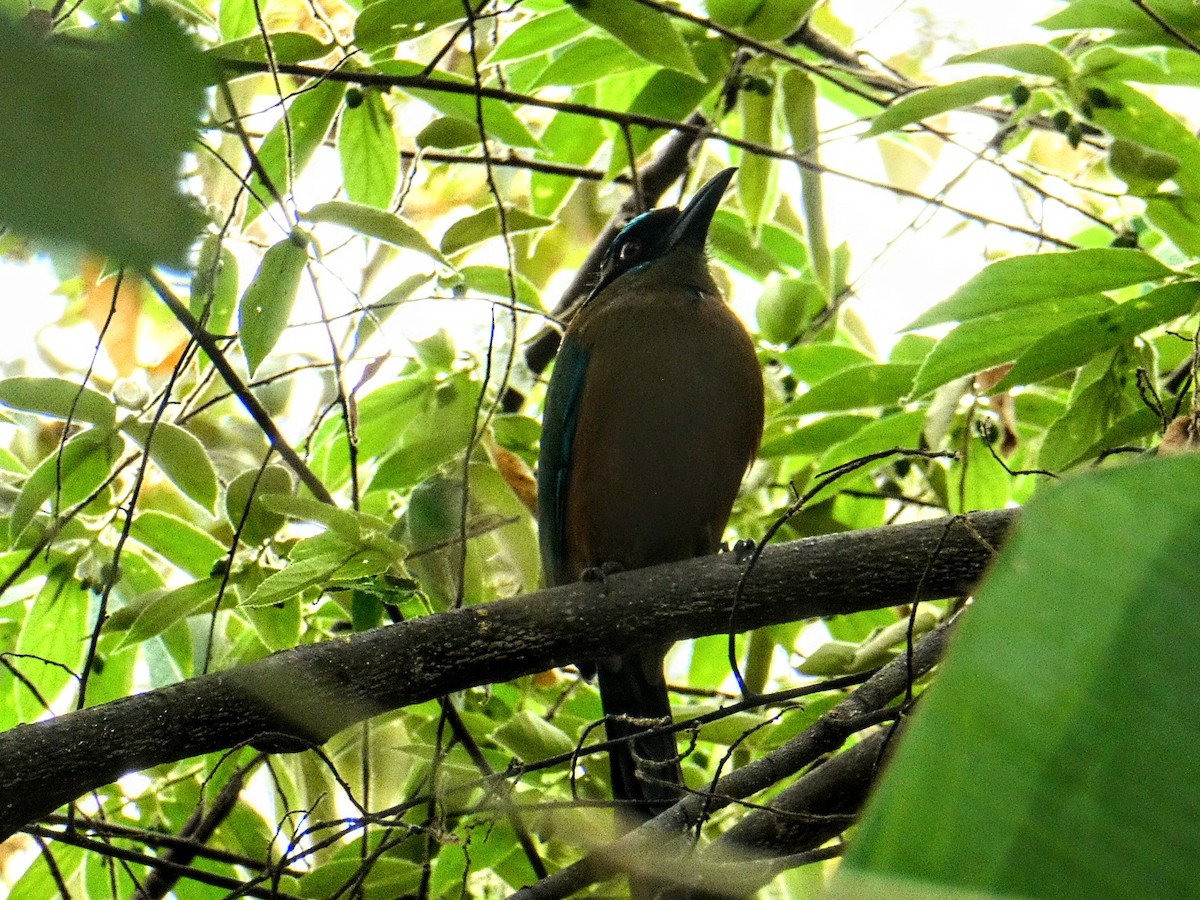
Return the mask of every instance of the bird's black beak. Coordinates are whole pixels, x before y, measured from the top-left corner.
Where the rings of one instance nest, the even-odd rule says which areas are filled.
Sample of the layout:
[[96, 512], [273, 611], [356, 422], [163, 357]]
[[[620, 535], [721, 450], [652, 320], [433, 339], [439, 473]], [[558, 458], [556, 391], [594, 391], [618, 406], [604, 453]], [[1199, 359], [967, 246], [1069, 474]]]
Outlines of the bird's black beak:
[[712, 219], [733, 176], [737, 170], [732, 167], [723, 170], [711, 179], [696, 192], [675, 223], [664, 244], [665, 250], [671, 250], [678, 246], [684, 246], [703, 252]]

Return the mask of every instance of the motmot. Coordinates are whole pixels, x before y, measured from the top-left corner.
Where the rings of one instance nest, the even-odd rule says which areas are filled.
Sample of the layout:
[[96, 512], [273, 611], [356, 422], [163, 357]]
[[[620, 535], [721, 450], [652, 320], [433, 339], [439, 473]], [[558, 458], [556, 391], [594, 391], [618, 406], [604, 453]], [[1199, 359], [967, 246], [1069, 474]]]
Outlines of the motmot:
[[[593, 572], [634, 569], [717, 552], [742, 479], [760, 447], [764, 413], [762, 373], [750, 335], [725, 300], [709, 268], [705, 247], [711, 221], [736, 170], [729, 167], [706, 182], [682, 211], [672, 206], [643, 213], [623, 228], [606, 251], [597, 281], [567, 326], [547, 390], [537, 479], [539, 536], [545, 581], [551, 586], [577, 581]], [[652, 817], [674, 803], [682, 793], [682, 773], [673, 733], [643, 734], [651, 725], [671, 722], [671, 709], [663, 668], [666, 645], [594, 661], [609, 740], [624, 740], [609, 752], [614, 799], [634, 811], [627, 824]]]

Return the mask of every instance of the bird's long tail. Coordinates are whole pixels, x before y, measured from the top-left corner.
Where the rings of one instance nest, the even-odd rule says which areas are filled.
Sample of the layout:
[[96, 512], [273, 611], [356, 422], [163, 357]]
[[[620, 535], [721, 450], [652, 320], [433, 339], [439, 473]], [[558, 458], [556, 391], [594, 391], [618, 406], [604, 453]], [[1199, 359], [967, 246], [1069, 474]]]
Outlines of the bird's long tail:
[[[656, 815], [674, 804], [682, 794], [682, 776], [675, 735], [671, 733], [657, 733], [635, 738], [612, 748], [609, 755], [614, 799], [622, 802], [626, 810], [622, 817], [623, 824], [629, 828]], [[609, 740], [619, 740], [671, 721], [671, 710], [662, 665], [664, 652], [653, 650], [598, 660], [597, 665], [599, 687]]]

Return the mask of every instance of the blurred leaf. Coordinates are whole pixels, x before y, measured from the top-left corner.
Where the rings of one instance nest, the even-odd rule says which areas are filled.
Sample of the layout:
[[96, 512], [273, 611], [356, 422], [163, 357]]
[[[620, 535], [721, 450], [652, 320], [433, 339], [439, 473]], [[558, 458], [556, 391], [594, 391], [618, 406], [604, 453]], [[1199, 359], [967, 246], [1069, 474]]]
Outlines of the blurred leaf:
[[[766, 64], [746, 66], [746, 82], [738, 95], [743, 139], [753, 144], [770, 147], [776, 144], [775, 114], [776, 84], [772, 68]], [[737, 175], [738, 198], [745, 215], [753, 243], [757, 244], [761, 226], [773, 210], [776, 198], [775, 160], [767, 156], [747, 151], [742, 154]]]
[[58, 516], [95, 492], [110, 474], [123, 448], [123, 442], [115, 432], [93, 428], [71, 437], [60, 450], [56, 449], [43, 459], [25, 481], [12, 507], [9, 522], [10, 547], [47, 501], [51, 501], [51, 515]]
[[219, 234], [211, 233], [206, 235], [200, 249], [196, 269], [192, 280], [189, 301], [189, 310], [211, 334], [222, 335], [228, 333], [237, 304], [238, 290], [238, 265], [236, 256], [224, 244]]
[[981, 76], [951, 84], [918, 89], [900, 97], [876, 116], [865, 136], [872, 137], [900, 128], [949, 111], [971, 106], [985, 99], [1009, 94], [1021, 81], [1017, 76]]
[[1176, 193], [1158, 193], [1148, 199], [1145, 211], [1146, 217], [1153, 226], [1164, 234], [1183, 254], [1193, 257], [1200, 257], [1200, 200], [1185, 197]]
[[346, 193], [351, 201], [384, 210], [390, 205], [398, 183], [400, 154], [390, 112], [378, 90], [361, 91], [362, 102], [352, 106], [349, 97], [341, 115], [338, 132], [338, 147]]
[[[137, 645], [164, 632], [172, 626], [192, 615], [210, 611], [224, 580], [220, 577], [208, 577], [169, 591], [147, 595], [117, 611], [105, 624], [105, 632], [124, 632], [118, 647], [122, 648]], [[227, 592], [225, 602], [230, 606], [234, 605], [235, 595]]]
[[1139, 196], [1151, 195], [1163, 182], [1175, 175], [1180, 166], [1180, 160], [1176, 157], [1124, 139], [1115, 139], [1109, 147], [1108, 166], [1113, 175], [1125, 182], [1130, 193]]
[[[806, 154], [813, 163], [819, 163], [817, 155], [820, 139], [817, 115], [817, 88], [812, 76], [800, 69], [788, 68], [782, 76], [782, 111], [797, 154]], [[822, 172], [801, 166], [800, 173], [807, 242], [814, 275], [826, 298], [832, 297], [833, 289], [833, 262], [828, 242]]]
[[186, 495], [208, 512], [214, 512], [218, 490], [217, 476], [206, 448], [193, 434], [171, 423], [160, 421], [153, 427], [153, 435], [151, 440], [151, 423], [131, 420], [122, 424], [122, 430], [148, 451], [151, 458], [162, 473]]
[[852, 347], [838, 344], [803, 344], [774, 354], [791, 372], [796, 378], [810, 385], [821, 382], [838, 372], [860, 365], [873, 364], [873, 360], [861, 351]]
[[[293, 64], [320, 58], [334, 49], [332, 45], [323, 43], [311, 34], [298, 31], [284, 31], [270, 33], [270, 56], [261, 34], [253, 34], [221, 44], [207, 51], [207, 55], [219, 61], [225, 60], [255, 62], [266, 62], [271, 59], [275, 64]], [[257, 27], [256, 20], [253, 27]]]
[[300, 279], [308, 260], [307, 249], [308, 235], [296, 228], [291, 235], [267, 250], [253, 279], [239, 302], [239, 338], [250, 374], [254, 374], [263, 361], [271, 352], [287, 326], [299, 287]]
[[987, 48], [955, 56], [948, 60], [952, 63], [988, 63], [1004, 66], [1015, 71], [1044, 76], [1065, 83], [1074, 75], [1074, 69], [1070, 61], [1053, 47], [1042, 44], [1021, 43]]
[[426, 34], [448, 23], [464, 20], [466, 13], [461, 0], [423, 0], [419, 4], [404, 0], [378, 0], [365, 5], [355, 20], [354, 29], [354, 40], [356, 45], [372, 55]]
[[758, 457], [765, 459], [797, 455], [819, 455], [836, 444], [846, 441], [866, 425], [876, 420], [873, 416], [864, 415], [828, 415], [807, 425], [782, 433], [766, 433]]
[[131, 14], [114, 39], [81, 47], [43, 39], [32, 30], [0, 20], [0, 119], [5, 123], [0, 135], [0, 223], [34, 239], [85, 246], [136, 268], [158, 263], [180, 267], [204, 220], [193, 201], [179, 190], [182, 156], [192, 148], [206, 85], [212, 83], [212, 68], [187, 35], [160, 7], [149, 7], [139, 15]]
[[449, 116], [444, 116], [435, 119], [420, 131], [416, 139], [418, 146], [446, 149], [477, 145], [480, 141], [479, 128], [472, 122]]
[[1165, 278], [1174, 272], [1153, 257], [1137, 249], [1097, 248], [1010, 257], [991, 264], [973, 277], [950, 297], [925, 312], [903, 330], [907, 331], [945, 322], [968, 320], [1045, 301], [1079, 296]]
[[1115, 138], [1122, 138], [1178, 159], [1180, 164], [1173, 177], [1182, 192], [1189, 197], [1200, 199], [1200, 141], [1190, 128], [1175, 115], [1162, 108], [1155, 100], [1127, 84], [1107, 78], [1093, 77], [1084, 80], [1080, 87], [1089, 92], [1101, 91], [1107, 99], [1104, 107], [1094, 106], [1092, 113], [1093, 121]]
[[[822, 455], [815, 465], [817, 473], [826, 472], [857, 459], [895, 448], [918, 449], [924, 416], [921, 410], [893, 414], [877, 420], [859, 429], [847, 440], [832, 447]], [[882, 466], [892, 466], [903, 457], [899, 455], [868, 465], [842, 477], [810, 500], [810, 506], [816, 504], [838, 492], [853, 487], [869, 487], [871, 483], [871, 473]]]
[[[465, 266], [460, 271], [465, 286], [480, 293], [511, 300], [512, 287], [510, 283], [508, 270], [497, 266]], [[512, 275], [516, 290], [516, 302], [527, 309], [544, 310], [540, 294], [534, 284], [518, 272], [513, 271]]]
[[515, 756], [518, 760], [531, 762], [572, 752], [576, 746], [576, 740], [551, 723], [527, 710], [522, 710], [506, 720], [492, 732], [491, 738]]
[[[891, 895], [886, 884], [867, 877], [907, 881], [911, 895], [1112, 896], [1153, 884], [1156, 895], [1186, 896], [1192, 889], [1200, 839], [1191, 824], [1200, 808], [1200, 788], [1191, 776], [1200, 727], [1191, 712], [1200, 672], [1177, 664], [1200, 640], [1200, 623], [1193, 615], [1191, 561], [1200, 551], [1200, 496], [1178, 488], [1200, 479], [1200, 459], [1192, 455], [1126, 467], [1069, 481], [1029, 506], [959, 629], [934, 689], [928, 693], [870, 803], [835, 884], [834, 897]], [[1064, 631], [1062, 621], [1080, 623]]]
[[103, 430], [110, 430], [115, 426], [116, 406], [108, 397], [90, 388], [59, 378], [13, 377], [0, 381], [0, 404], [15, 409], [79, 423], [84, 422], [92, 424]]
[[[73, 575], [72, 566], [56, 565], [47, 572], [45, 582], [34, 599], [17, 638], [13, 652], [48, 664], [37, 667], [35, 682], [44, 700], [53, 702], [64, 689], [74, 685], [73, 672], [79, 671], [87, 648], [85, 637], [90, 624], [84, 620], [92, 598]], [[19, 679], [9, 678], [17, 716], [21, 722], [32, 722], [44, 718], [50, 711], [27, 688]]]
[[449, 267], [450, 263], [434, 248], [417, 228], [397, 214], [356, 203], [341, 201], [328, 201], [316, 205], [302, 215], [305, 220], [316, 223], [330, 223], [339, 225], [360, 234], [377, 239], [401, 248], [415, 251]]
[[286, 518], [263, 505], [261, 498], [263, 494], [290, 494], [294, 490], [289, 470], [277, 465], [269, 465], [261, 470], [253, 469], [241, 473], [229, 485], [226, 491], [225, 507], [229, 521], [235, 531], [241, 526], [239, 537], [247, 546], [256, 546], [274, 535], [284, 524]]
[[568, 0], [569, 5], [579, 14], [611, 34], [620, 42], [650, 62], [698, 78], [703, 77], [686, 45], [674, 26], [672, 17], [631, 0]]
[[[286, 109], [286, 121], [282, 118], [272, 128], [257, 148], [256, 155], [274, 188], [284, 197], [290, 192], [292, 180], [302, 173], [325, 138], [341, 105], [347, 87], [344, 82], [325, 80], [307, 86], [294, 95]], [[269, 207], [276, 199], [266, 188], [258, 168], [251, 173], [248, 189], [249, 196], [243, 226], [249, 226], [264, 210], [261, 200]]]

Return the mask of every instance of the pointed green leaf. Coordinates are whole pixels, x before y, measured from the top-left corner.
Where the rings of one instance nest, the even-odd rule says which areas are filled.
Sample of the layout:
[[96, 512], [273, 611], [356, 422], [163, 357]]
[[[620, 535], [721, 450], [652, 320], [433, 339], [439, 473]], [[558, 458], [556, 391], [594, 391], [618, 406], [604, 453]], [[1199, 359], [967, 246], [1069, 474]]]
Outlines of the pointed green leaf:
[[987, 48], [981, 50], [952, 57], [948, 62], [955, 63], [987, 63], [1005, 66], [1013, 70], [1030, 74], [1044, 76], [1062, 82], [1068, 81], [1074, 74], [1074, 68], [1068, 59], [1052, 47], [1042, 44], [1021, 43]]
[[136, 516], [131, 527], [130, 536], [192, 576], [197, 578], [209, 576], [218, 562], [228, 556], [228, 549], [211, 535], [185, 520], [158, 510], [149, 510]]
[[684, 41], [674, 26], [673, 18], [664, 13], [631, 0], [568, 0], [570, 6], [580, 15], [608, 32], [636, 53], [651, 62], [696, 78], [703, 78]]
[[961, 376], [976, 374], [994, 366], [1014, 360], [1044, 335], [1066, 321], [1107, 310], [1112, 302], [1101, 296], [1092, 295], [1023, 306], [972, 319], [961, 324], [939, 341], [921, 366], [912, 389], [912, 397], [920, 397], [940, 386]]
[[1096, 248], [1071, 251], [1008, 257], [992, 264], [973, 277], [949, 298], [926, 311], [903, 330], [907, 331], [947, 322], [962, 322], [1004, 311], [1060, 298], [1076, 297], [1164, 278], [1174, 273], [1167, 266], [1140, 250], [1119, 248]]
[[[441, 251], [448, 256], [453, 255], [491, 238], [499, 236], [502, 232], [499, 212], [495, 206], [489, 206], [457, 221], [449, 227], [442, 238]], [[516, 207], [506, 206], [503, 227], [510, 234], [543, 229], [554, 225], [554, 220], [532, 214]]]
[[85, 422], [110, 431], [115, 425], [116, 407], [112, 400], [96, 391], [64, 379], [28, 377], [22, 376], [0, 380], [0, 403], [10, 408], [80, 423]]
[[154, 427], [151, 439], [151, 423], [133, 420], [123, 424], [121, 428], [148, 452], [159, 470], [186, 495], [207, 511], [214, 512], [218, 491], [217, 475], [207, 451], [201, 442], [188, 431], [170, 423], [160, 421]]
[[1021, 384], [1030, 384], [1078, 367], [1101, 351], [1120, 345], [1151, 329], [1188, 315], [1193, 312], [1200, 297], [1200, 283], [1190, 281], [1170, 285], [1089, 316], [1080, 317], [1048, 332], [1024, 352], [994, 391], [999, 392]]
[[846, 369], [816, 384], [784, 409], [785, 415], [800, 415], [817, 412], [896, 405], [900, 399], [908, 394], [919, 368], [917, 364], [887, 364], [861, 365]]
[[123, 448], [123, 442], [115, 432], [97, 429], [90, 429], [74, 436], [61, 448], [43, 459], [26, 480], [12, 506], [10, 517], [10, 543], [14, 543], [28, 524], [47, 502], [51, 503], [50, 514], [57, 516], [94, 493], [109, 475]]
[[568, 43], [588, 30], [590, 24], [569, 7], [565, 6], [559, 9], [534, 14], [500, 42], [485, 61], [486, 65], [515, 61], [546, 53]]
[[[344, 82], [327, 80], [304, 87], [287, 105], [286, 122], [281, 118], [268, 133], [257, 150], [257, 157], [275, 189], [284, 197], [290, 192], [292, 179], [300, 175], [324, 140], [341, 106], [346, 87]], [[259, 200], [270, 206], [275, 200], [264, 184], [262, 177], [257, 169], [251, 175], [249, 185], [250, 197], [243, 226], [251, 224], [264, 210]]]
[[399, 215], [369, 206], [343, 201], [328, 201], [319, 204], [301, 215], [303, 219], [316, 223], [330, 223], [337, 224], [363, 235], [406, 249], [413, 250], [449, 267], [451, 265], [440, 252], [431, 246], [420, 230]]
[[345, 189], [350, 200], [384, 210], [390, 205], [398, 183], [400, 154], [390, 112], [378, 90], [366, 90], [360, 94], [362, 102], [352, 105], [348, 99], [340, 119], [338, 134], [338, 146]]
[[258, 271], [239, 302], [239, 339], [246, 358], [248, 369], [252, 376], [272, 350], [287, 326], [307, 259], [308, 236], [296, 228], [289, 237], [269, 248], [264, 255]]
[[257, 33], [219, 45], [206, 52], [219, 61], [224, 60], [256, 62], [266, 62], [270, 59], [277, 64], [293, 64], [320, 58], [333, 50], [332, 45], [325, 44], [307, 32], [285, 31], [270, 33], [270, 57], [267, 51], [262, 35]]
[[877, 136], [946, 112], [971, 106], [985, 99], [1009, 94], [1022, 80], [1017, 76], [981, 76], [976, 78], [941, 86], [918, 89], [899, 98], [876, 116], [866, 136]]

